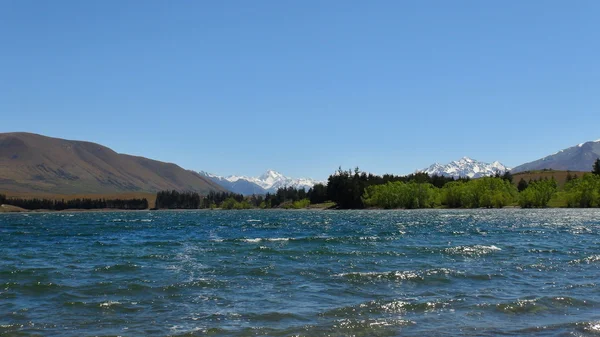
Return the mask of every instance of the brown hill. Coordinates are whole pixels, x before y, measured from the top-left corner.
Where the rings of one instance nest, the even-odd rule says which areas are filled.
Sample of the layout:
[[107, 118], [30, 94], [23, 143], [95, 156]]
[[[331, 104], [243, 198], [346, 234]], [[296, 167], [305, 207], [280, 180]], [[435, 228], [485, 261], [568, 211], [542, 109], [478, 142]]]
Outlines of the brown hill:
[[550, 179], [554, 178], [556, 180], [559, 187], [563, 187], [567, 180], [568, 175], [571, 175], [571, 177], [581, 177], [585, 174], [590, 173], [589, 171], [570, 171], [548, 170], [537, 170], [533, 171], [529, 171], [521, 172], [513, 174], [513, 184], [517, 185], [522, 178], [526, 181], [533, 180], [546, 179]]
[[204, 194], [210, 191], [224, 191], [222, 187], [208, 179], [192, 171], [186, 170], [174, 164], [157, 161], [141, 157], [120, 154], [106, 147], [90, 142], [66, 140], [27, 133], [0, 133], [0, 192], [71, 194], [88, 194], [134, 192], [155, 192], [161, 190], [188, 190]]

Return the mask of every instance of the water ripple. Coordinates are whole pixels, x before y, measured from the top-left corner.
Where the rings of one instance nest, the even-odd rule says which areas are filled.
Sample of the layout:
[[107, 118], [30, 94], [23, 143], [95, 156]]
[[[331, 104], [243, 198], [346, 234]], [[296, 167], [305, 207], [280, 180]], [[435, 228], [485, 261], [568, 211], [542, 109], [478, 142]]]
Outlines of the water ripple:
[[319, 211], [251, 211], [125, 212], [0, 214], [0, 336], [33, 336], [48, 335], [60, 337], [83, 335], [112, 336], [341, 336], [534, 335], [543, 336], [566, 335], [587, 336], [600, 335], [600, 267], [600, 210], [529, 210], [509, 209], [501, 210]]

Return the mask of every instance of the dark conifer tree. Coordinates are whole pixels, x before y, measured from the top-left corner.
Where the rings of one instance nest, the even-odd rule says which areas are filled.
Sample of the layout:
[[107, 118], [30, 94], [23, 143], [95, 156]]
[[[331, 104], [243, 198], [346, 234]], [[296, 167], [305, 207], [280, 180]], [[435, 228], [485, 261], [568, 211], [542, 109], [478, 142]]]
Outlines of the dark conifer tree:
[[505, 171], [505, 172], [502, 177], [502, 179], [503, 179], [511, 183], [513, 182], [513, 175], [509, 172], [511, 171]]
[[570, 171], [567, 171], [566, 182], [570, 182], [570, 181], [574, 180], [574, 177], [572, 176]]
[[328, 199], [327, 192], [327, 188], [325, 185], [321, 184], [315, 184], [308, 192], [308, 197], [310, 200], [312, 204], [325, 203]]
[[527, 188], [529, 184], [529, 183], [522, 178], [521, 178], [517, 186], [518, 191], [521, 192]]
[[599, 158], [594, 162], [593, 167], [592, 173], [595, 175], [596, 175], [600, 176], [600, 158]]

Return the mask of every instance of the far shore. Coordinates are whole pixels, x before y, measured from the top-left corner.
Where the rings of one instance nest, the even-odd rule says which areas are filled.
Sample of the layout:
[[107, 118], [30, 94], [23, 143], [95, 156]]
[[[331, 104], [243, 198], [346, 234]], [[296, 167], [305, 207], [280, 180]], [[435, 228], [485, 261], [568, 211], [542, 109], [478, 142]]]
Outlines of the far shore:
[[[54, 210], [43, 209], [33, 210], [29, 210], [9, 205], [2, 204], [0, 207], [0, 214], [27, 214], [50, 213], [92, 213], [127, 212], [137, 213], [142, 212], [183, 212], [206, 211], [228, 211], [221, 208], [181, 209], [140, 209], [136, 210], [128, 209], [76, 209]], [[411, 209], [399, 208], [393, 209], [375, 208], [373, 207], [361, 209], [340, 209], [331, 207], [325, 208], [311, 207], [295, 209], [277, 208], [263, 209], [257, 208], [243, 209], [247, 211], [309, 211], [314, 210], [318, 211], [331, 210], [355, 210], [359, 211], [363, 210], [370, 211], [403, 211], [426, 210], [473, 210], [477, 209], [482, 210], [488, 209], [493, 210], [508, 209], [512, 210], [517, 209], [541, 210], [542, 209], [584, 209], [582, 208], [556, 207], [536, 208], [524, 208], [512, 205], [501, 208], [453, 208], [441, 207], [429, 208]], [[233, 211], [241, 211], [239, 210], [230, 210]]]

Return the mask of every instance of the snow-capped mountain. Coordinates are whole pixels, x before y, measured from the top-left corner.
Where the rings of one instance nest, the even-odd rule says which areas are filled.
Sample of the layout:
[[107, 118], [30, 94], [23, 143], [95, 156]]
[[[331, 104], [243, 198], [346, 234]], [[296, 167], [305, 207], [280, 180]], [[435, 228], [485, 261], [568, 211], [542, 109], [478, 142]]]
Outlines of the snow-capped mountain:
[[293, 187], [298, 189], [302, 188], [306, 190], [310, 189], [316, 184], [322, 182], [307, 178], [293, 178], [287, 177], [277, 171], [271, 170], [267, 170], [265, 173], [258, 177], [236, 176], [235, 175], [224, 177], [200, 171], [199, 174], [200, 174], [211, 179], [222, 186], [233, 192], [246, 195], [255, 194], [275, 193], [280, 187]]
[[256, 194], [258, 195], [267, 193], [267, 191], [258, 185], [253, 182], [242, 179], [238, 179], [233, 181], [229, 181], [228, 178], [212, 174], [204, 171], [200, 171], [199, 174], [203, 176], [208, 178], [222, 187], [229, 191], [245, 195], [249, 195]]
[[532, 170], [550, 169], [559, 170], [584, 171], [591, 171], [593, 164], [600, 156], [600, 138], [599, 140], [586, 142], [562, 150], [556, 153], [534, 161], [520, 165], [510, 171], [515, 173]]
[[451, 176], [456, 178], [461, 177], [479, 178], [479, 177], [495, 175], [498, 171], [502, 174], [510, 169], [497, 161], [490, 163], [481, 162], [468, 157], [464, 157], [457, 161], [453, 161], [444, 165], [436, 163], [424, 169], [416, 171], [427, 173], [430, 175], [447, 176]]

